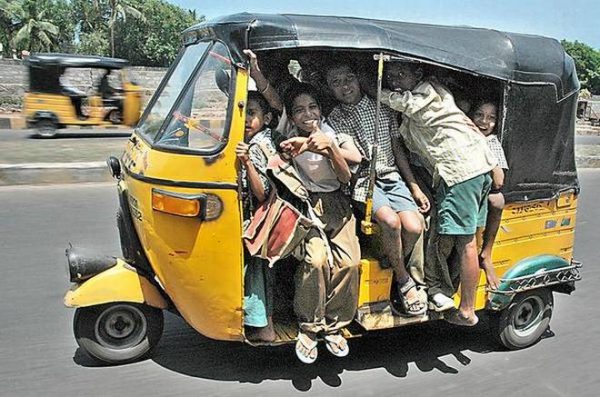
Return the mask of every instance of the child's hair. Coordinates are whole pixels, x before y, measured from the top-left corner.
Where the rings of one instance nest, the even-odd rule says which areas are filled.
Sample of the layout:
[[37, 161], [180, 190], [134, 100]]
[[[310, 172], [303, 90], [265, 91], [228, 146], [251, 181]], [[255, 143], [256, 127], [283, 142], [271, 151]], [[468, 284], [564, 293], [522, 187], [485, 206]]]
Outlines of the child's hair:
[[474, 101], [474, 102], [472, 106], [472, 112], [470, 113], [473, 113], [482, 106], [486, 104], [490, 104], [494, 106], [496, 109], [497, 114], [498, 112], [498, 105], [496, 101], [490, 99], [484, 98], [479, 98]]
[[278, 122], [278, 112], [272, 109], [265, 97], [257, 91], [249, 91], [247, 101], [253, 101], [257, 102], [264, 114], [271, 113], [272, 117], [270, 122], [266, 126], [270, 128], [275, 128]]
[[326, 78], [328, 74], [331, 70], [338, 69], [343, 67], [347, 67], [354, 73], [358, 74], [360, 70], [357, 65], [353, 58], [346, 55], [341, 55], [330, 62], [326, 63], [324, 77]]
[[287, 115], [291, 120], [292, 114], [292, 110], [294, 101], [299, 95], [306, 94], [312, 97], [316, 102], [321, 109], [321, 100], [319, 91], [313, 86], [309, 84], [305, 83], [297, 83], [289, 87], [284, 94], [284, 104]]

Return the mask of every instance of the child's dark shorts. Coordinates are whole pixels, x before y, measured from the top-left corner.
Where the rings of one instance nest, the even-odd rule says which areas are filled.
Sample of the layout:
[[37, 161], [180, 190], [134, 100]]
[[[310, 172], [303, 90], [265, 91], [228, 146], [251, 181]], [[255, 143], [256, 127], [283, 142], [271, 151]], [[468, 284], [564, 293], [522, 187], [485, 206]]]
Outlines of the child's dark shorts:
[[449, 187], [442, 180], [436, 190], [436, 196], [438, 220], [438, 233], [448, 235], [474, 235], [476, 231], [477, 227], [485, 226], [487, 214], [488, 198], [492, 182], [492, 178], [486, 173]]

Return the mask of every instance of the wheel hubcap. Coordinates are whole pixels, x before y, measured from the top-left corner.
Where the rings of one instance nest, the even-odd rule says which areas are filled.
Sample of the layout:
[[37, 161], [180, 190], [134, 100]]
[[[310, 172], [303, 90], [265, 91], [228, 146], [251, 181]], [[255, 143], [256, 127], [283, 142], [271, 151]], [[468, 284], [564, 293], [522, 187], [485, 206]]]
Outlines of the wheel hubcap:
[[513, 324], [514, 332], [520, 336], [525, 337], [536, 331], [537, 328], [541, 322], [544, 312], [543, 313], [544, 304], [541, 298], [534, 296], [530, 296], [529, 298], [520, 303], [520, 304], [516, 309]]
[[147, 329], [147, 324], [145, 316], [139, 308], [131, 305], [116, 305], [108, 308], [98, 317], [95, 326], [95, 334], [98, 341], [105, 346], [117, 349], [121, 349], [137, 345], [144, 339]]

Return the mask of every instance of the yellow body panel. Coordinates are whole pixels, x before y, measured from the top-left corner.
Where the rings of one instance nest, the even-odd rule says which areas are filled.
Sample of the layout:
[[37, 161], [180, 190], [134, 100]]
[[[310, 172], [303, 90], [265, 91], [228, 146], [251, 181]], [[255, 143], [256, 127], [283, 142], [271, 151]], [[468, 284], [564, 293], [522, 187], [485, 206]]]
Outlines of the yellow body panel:
[[[576, 220], [577, 198], [574, 192], [570, 191], [554, 199], [511, 204], [504, 209], [501, 226], [496, 239], [492, 254], [492, 258], [496, 273], [500, 277], [518, 262], [526, 258], [544, 254], [555, 255], [569, 261], [573, 258], [574, 236]], [[484, 273], [481, 273], [476, 300], [476, 309], [483, 309], [487, 301], [487, 294], [485, 290], [486, 281]]]
[[386, 301], [390, 299], [390, 293], [393, 277], [393, 272], [391, 268], [385, 269], [381, 268], [378, 261], [376, 259], [368, 258], [362, 258], [360, 264], [360, 281], [358, 306], [360, 307], [368, 303], [372, 303]]
[[69, 97], [65, 95], [40, 93], [25, 93], [24, 97], [23, 114], [26, 119], [32, 119], [37, 111], [49, 111], [56, 115], [60, 123], [66, 123], [77, 119], [75, 109]]
[[[241, 211], [237, 188], [237, 171], [235, 149], [237, 142], [243, 140], [245, 108], [240, 108], [236, 105], [245, 100], [248, 77], [244, 70], [240, 70], [236, 77], [237, 87], [227, 146], [216, 156], [209, 158], [194, 154], [181, 154], [162, 152], [153, 149], [140, 139], [128, 143], [123, 159], [124, 166], [137, 177], [126, 175], [126, 183], [135, 226], [147, 256], [159, 280], [181, 314], [191, 326], [208, 337], [223, 340], [242, 340], [243, 252], [241, 234]], [[218, 196], [222, 204], [222, 213], [215, 220], [203, 220], [173, 215], [152, 209], [152, 187], [172, 193], [195, 194], [209, 193]], [[215, 184], [207, 187], [181, 187], [169, 186], [148, 178], [170, 181]], [[224, 188], [219, 188], [219, 183], [227, 184]]]
[[123, 124], [130, 126], [134, 126], [138, 122], [140, 115], [141, 106], [142, 98], [142, 90], [139, 86], [132, 84], [128, 82], [124, 82], [123, 85], [124, 94], [123, 95]]
[[135, 269], [129, 266], [119, 259], [117, 265], [95, 276], [81, 284], [76, 285], [67, 292], [64, 299], [64, 304], [69, 307], [84, 307], [97, 305], [106, 303], [122, 301], [144, 304], [162, 309], [167, 308], [168, 304], [157, 289], [145, 278], [137, 273]]
[[[492, 257], [496, 273], [500, 277], [518, 262], [528, 257], [545, 254], [555, 255], [570, 261], [573, 255], [574, 237], [577, 203], [577, 198], [573, 192], [568, 192], [555, 199], [523, 203], [510, 204], [504, 209], [501, 226], [494, 245]], [[392, 276], [392, 271], [388, 269], [382, 269], [376, 260], [364, 257], [361, 262], [361, 273], [359, 291], [359, 307], [366, 304], [384, 301], [389, 299]], [[484, 309], [487, 302], [486, 281], [485, 274], [481, 270], [476, 299], [476, 310]], [[460, 292], [454, 296], [456, 307], [460, 301]]]

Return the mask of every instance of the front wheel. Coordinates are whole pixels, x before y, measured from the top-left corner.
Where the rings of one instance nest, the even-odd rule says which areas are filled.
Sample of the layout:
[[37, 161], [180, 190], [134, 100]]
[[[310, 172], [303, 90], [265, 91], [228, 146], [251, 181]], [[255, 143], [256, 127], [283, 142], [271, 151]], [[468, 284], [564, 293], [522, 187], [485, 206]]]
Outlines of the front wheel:
[[162, 310], [143, 305], [125, 302], [120, 302], [77, 309], [73, 321], [75, 338], [79, 346], [93, 357], [105, 363], [114, 364], [126, 363], [140, 358], [149, 353], [158, 342], [162, 334], [164, 320]]
[[51, 120], [47, 119], [42, 119], [37, 121], [36, 125], [37, 135], [43, 138], [51, 138], [55, 136], [57, 132], [57, 126], [55, 122]]
[[491, 318], [491, 328], [492, 332], [499, 342], [507, 348], [513, 350], [524, 348], [534, 344], [539, 340], [548, 327], [552, 315], [553, 307], [553, 299], [552, 292], [545, 288], [541, 288], [518, 294], [507, 308], [496, 314]]

